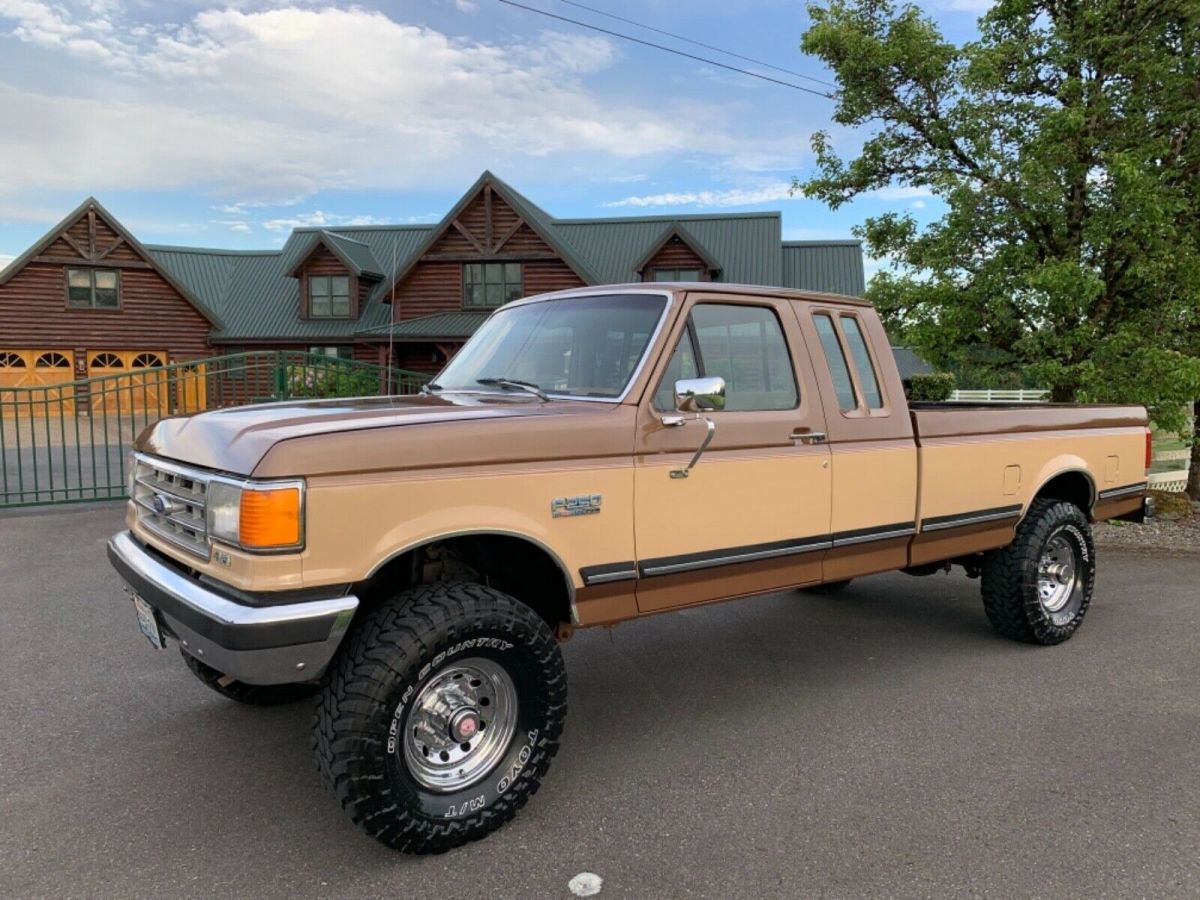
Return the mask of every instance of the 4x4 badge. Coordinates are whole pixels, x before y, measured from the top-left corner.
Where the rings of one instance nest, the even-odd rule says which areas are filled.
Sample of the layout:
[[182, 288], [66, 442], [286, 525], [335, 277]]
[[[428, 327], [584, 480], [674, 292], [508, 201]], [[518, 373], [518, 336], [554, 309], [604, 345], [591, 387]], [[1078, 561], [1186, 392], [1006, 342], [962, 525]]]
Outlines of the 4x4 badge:
[[551, 503], [552, 517], [562, 517], [575, 516], [599, 513], [601, 511], [602, 497], [599, 493], [594, 494], [552, 499]]

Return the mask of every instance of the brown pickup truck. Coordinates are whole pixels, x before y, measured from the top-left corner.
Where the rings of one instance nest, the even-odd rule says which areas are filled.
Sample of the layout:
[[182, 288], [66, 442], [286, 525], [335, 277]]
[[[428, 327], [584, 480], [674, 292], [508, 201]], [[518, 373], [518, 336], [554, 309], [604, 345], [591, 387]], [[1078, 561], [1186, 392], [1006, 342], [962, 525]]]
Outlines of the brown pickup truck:
[[671, 609], [789, 589], [836, 592], [853, 578], [894, 569], [924, 576], [957, 564], [982, 579], [983, 611], [999, 633], [1019, 641], [1056, 645], [1077, 631], [1092, 599], [1096, 567], [1091, 522], [1146, 515], [1147, 416], [1141, 407], [908, 404], [882, 327], [870, 305], [845, 297], [708, 283], [611, 286], [532, 297], [500, 308], [420, 396], [279, 403], [165, 419], [142, 433], [131, 468], [127, 529], [111, 539], [108, 555], [130, 588], [140, 626], [156, 647], [176, 641], [190, 669], [212, 689], [240, 702], [271, 703], [316, 693], [314, 743], [318, 767], [352, 819], [375, 838], [402, 851], [437, 852], [479, 837], [511, 818], [537, 788], [556, 752], [568, 702], [560, 644], [578, 627], [607, 625]]

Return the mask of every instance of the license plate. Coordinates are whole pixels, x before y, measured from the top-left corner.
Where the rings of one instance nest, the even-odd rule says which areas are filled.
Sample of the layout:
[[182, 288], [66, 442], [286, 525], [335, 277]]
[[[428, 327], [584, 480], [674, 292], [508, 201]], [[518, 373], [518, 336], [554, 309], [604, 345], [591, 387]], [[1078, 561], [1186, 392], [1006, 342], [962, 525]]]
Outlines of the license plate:
[[134, 594], [133, 599], [140, 629], [153, 646], [158, 649], [164, 649], [165, 644], [161, 628], [159, 624], [155, 610], [145, 601], [140, 597]]

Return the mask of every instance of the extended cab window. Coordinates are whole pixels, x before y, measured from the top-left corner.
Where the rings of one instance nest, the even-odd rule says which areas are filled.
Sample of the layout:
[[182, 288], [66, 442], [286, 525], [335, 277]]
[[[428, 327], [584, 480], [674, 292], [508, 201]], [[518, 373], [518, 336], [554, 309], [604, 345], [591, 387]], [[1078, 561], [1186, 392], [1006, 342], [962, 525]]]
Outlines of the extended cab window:
[[831, 317], [824, 314], [817, 314], [813, 317], [832, 378], [840, 410], [849, 411], [857, 408], [857, 398], [844, 353]]
[[869, 409], [879, 409], [884, 407], [877, 378], [868, 349], [857, 318], [853, 316], [844, 315], [840, 317], [844, 335], [852, 357], [864, 398]]
[[655, 409], [666, 411], [674, 408], [674, 381], [682, 378], [714, 376], [724, 378], [726, 385], [726, 411], [778, 410], [793, 409], [798, 405], [797, 384], [788, 348], [775, 312], [767, 307], [735, 305], [700, 304], [693, 309], [687, 329], [674, 353], [654, 398]]

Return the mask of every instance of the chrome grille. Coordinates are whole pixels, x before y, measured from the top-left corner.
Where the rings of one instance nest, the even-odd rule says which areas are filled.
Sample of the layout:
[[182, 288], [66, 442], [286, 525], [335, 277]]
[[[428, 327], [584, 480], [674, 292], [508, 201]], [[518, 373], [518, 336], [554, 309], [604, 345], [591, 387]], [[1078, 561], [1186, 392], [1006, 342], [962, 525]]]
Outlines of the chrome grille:
[[133, 501], [136, 505], [139, 522], [150, 532], [191, 554], [207, 559], [211, 555], [207, 532], [206, 511], [209, 478], [204, 472], [138, 455], [134, 463]]

